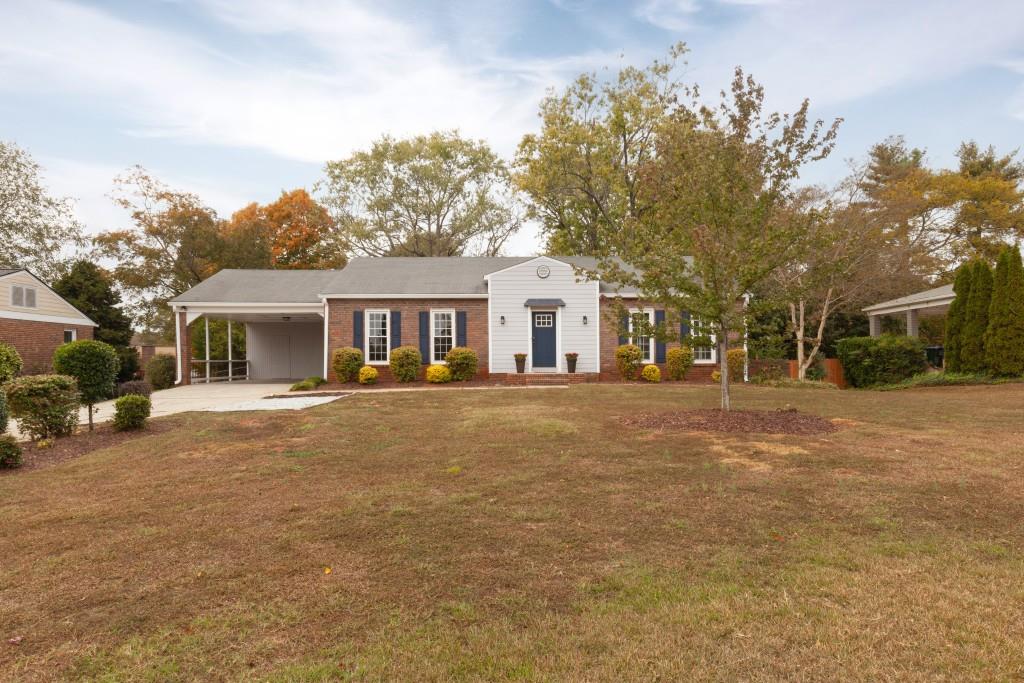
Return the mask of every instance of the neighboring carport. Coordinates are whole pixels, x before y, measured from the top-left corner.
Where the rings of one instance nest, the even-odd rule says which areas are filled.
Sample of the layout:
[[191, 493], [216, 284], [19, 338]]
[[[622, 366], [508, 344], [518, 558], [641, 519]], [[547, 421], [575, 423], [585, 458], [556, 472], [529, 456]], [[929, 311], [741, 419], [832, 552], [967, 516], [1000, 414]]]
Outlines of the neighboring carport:
[[[249, 380], [265, 381], [294, 379], [326, 374], [325, 335], [327, 310], [319, 294], [327, 283], [338, 271], [307, 271], [223, 270], [171, 301], [176, 323], [176, 346], [178, 350], [177, 383]], [[245, 330], [245, 358], [234, 358], [229, 343], [224, 357], [210, 358], [209, 323], [212, 319], [227, 321], [229, 339], [236, 326], [243, 325]], [[204, 335], [204, 358], [192, 358], [192, 339], [195, 334]]]
[[952, 285], [942, 286], [866, 307], [862, 309], [869, 319], [870, 336], [880, 336], [882, 332], [882, 320], [884, 316], [895, 315], [904, 316], [906, 321], [906, 335], [916, 337], [919, 333], [919, 320], [921, 316], [940, 315], [945, 315], [955, 296]]

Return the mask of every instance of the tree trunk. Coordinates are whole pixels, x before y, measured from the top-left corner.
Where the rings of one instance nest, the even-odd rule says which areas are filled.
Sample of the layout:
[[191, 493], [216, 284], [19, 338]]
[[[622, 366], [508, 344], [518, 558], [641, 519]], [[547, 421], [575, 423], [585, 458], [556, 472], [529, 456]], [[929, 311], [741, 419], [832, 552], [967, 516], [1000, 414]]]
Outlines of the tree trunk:
[[721, 398], [721, 410], [726, 411], [731, 410], [728, 361], [728, 330], [724, 324], [720, 324], [720, 333], [717, 342], [719, 353], [719, 363]]

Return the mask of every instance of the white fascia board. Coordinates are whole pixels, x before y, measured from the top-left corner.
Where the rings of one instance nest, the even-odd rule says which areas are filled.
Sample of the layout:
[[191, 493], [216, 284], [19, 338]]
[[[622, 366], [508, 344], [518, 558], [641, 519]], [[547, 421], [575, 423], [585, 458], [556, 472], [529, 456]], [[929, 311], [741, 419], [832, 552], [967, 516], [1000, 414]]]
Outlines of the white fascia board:
[[501, 273], [533, 263], [540, 260], [544, 260], [549, 261], [563, 265], [571, 265], [566, 262], [551, 257], [542, 255], [541, 256], [537, 256], [521, 262], [484, 275], [484, 280], [489, 280], [492, 275], [496, 275]]
[[467, 294], [463, 293], [455, 294], [450, 293], [424, 294], [398, 294], [384, 293], [378, 294], [323, 294], [319, 295], [321, 300], [334, 299], [366, 299], [370, 300], [377, 299], [487, 299], [490, 295], [486, 293], [476, 294]]
[[322, 302], [259, 302], [255, 303], [247, 302], [171, 302], [172, 309], [179, 310], [190, 308], [242, 309], [263, 308], [311, 310], [319, 311], [322, 307]]
[[86, 317], [78, 318], [63, 316], [58, 316], [16, 311], [0, 311], [0, 318], [40, 322], [61, 323], [59, 324], [99, 327], [96, 323]]
[[947, 305], [952, 303], [956, 295], [946, 295], [912, 302], [892, 305], [876, 305], [862, 309], [863, 312], [874, 315], [883, 315], [893, 313], [905, 312], [911, 310], [917, 310]]

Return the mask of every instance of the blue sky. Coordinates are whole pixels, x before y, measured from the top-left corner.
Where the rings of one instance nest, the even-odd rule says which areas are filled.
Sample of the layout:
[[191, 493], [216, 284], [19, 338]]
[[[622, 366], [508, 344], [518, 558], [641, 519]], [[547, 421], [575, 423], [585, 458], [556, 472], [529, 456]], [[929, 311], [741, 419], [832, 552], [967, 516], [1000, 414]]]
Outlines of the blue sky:
[[[904, 134], [912, 145], [926, 147], [935, 165], [950, 165], [958, 142], [970, 138], [1008, 152], [1024, 143], [1024, 1], [638, 0], [633, 3], [561, 0], [348, 3], [342, 0], [165, 0], [88, 3], [63, 0], [7, 0], [0, 4], [0, 138], [26, 147], [44, 165], [52, 191], [76, 198], [78, 213], [91, 232], [127, 226], [126, 216], [107, 198], [114, 175], [139, 163], [173, 186], [194, 191], [225, 216], [250, 201], [270, 201], [285, 189], [314, 184], [326, 160], [341, 158], [385, 133], [400, 136], [451, 128], [488, 141], [501, 155], [510, 156], [522, 134], [537, 127], [537, 103], [548, 88], [560, 88], [580, 72], [652, 61], [681, 39], [692, 48], [685, 78], [711, 93], [726, 85], [734, 65], [741, 65], [765, 85], [770, 106], [790, 110], [807, 96], [817, 117], [845, 119], [834, 156], [806, 173], [808, 182], [833, 182], [845, 173], [844, 159], [862, 157], [869, 145], [891, 134]], [[532, 226], [508, 244], [508, 253], [527, 254], [540, 248]]]

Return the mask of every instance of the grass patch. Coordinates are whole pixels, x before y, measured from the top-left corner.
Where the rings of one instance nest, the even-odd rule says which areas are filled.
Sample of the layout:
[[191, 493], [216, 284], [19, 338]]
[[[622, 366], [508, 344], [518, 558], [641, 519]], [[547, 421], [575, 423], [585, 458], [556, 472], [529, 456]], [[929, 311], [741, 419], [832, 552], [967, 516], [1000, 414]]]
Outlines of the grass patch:
[[941, 371], [934, 371], [917, 374], [898, 383], [878, 385], [868, 388], [879, 391], [890, 391], [926, 387], [953, 386], [988, 385], [993, 385], [1024, 382], [1024, 378], [1008, 378], [994, 377], [985, 373], [961, 373]]

